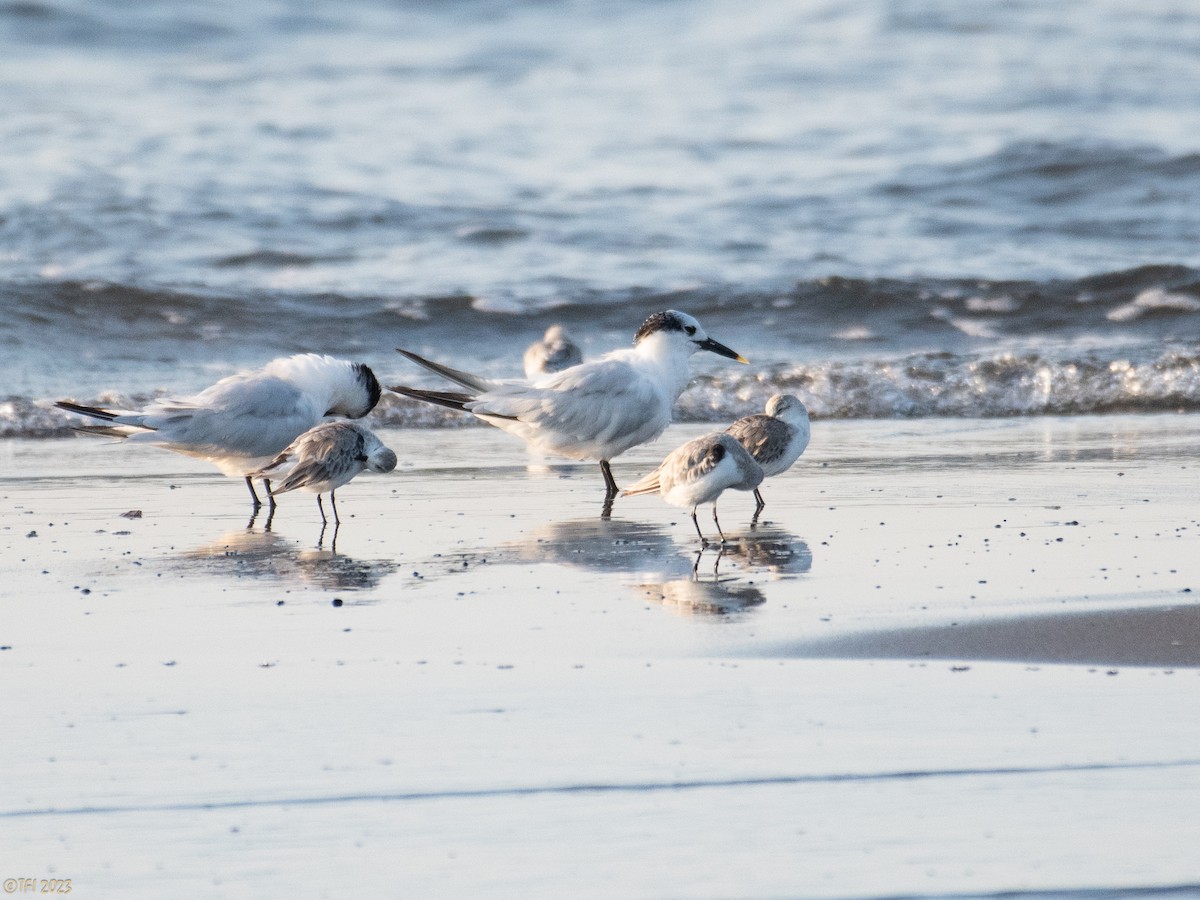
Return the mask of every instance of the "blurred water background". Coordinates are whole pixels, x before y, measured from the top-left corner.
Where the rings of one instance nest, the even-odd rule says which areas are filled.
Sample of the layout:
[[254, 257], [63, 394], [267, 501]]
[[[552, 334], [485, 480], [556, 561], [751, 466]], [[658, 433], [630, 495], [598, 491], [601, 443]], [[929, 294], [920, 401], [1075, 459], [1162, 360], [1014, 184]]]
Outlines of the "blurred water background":
[[[680, 405], [681, 418], [718, 421], [744, 414], [776, 389], [797, 392], [819, 418], [1200, 410], [1200, 7], [1185, 2], [845, 0], [505, 0], [347, 0], [331, 5], [277, 0], [190, 2], [99, 0], [7, 0], [0, 16], [0, 435], [64, 434], [67, 419], [43, 403], [58, 396], [134, 404], [160, 393], [184, 393], [280, 354], [314, 350], [365, 360], [386, 379], [426, 382], [392, 350], [402, 345], [489, 375], [519, 375], [521, 350], [552, 321], [563, 322], [589, 355], [627, 344], [645, 314], [669, 306], [696, 314], [714, 336], [753, 359], [751, 368], [708, 359]], [[447, 424], [456, 415], [389, 400], [379, 412], [390, 424]]]

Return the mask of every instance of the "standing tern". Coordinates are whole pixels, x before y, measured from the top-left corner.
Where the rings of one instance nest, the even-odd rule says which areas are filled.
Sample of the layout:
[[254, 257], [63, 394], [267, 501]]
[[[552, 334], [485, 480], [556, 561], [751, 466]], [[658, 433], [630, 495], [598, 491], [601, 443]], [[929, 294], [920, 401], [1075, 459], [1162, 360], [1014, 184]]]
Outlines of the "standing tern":
[[434, 391], [398, 386], [388, 388], [402, 395], [469, 413], [521, 438], [536, 449], [579, 460], [598, 459], [606, 487], [604, 514], [608, 514], [619, 490], [611, 473], [610, 460], [633, 447], [657, 439], [671, 422], [673, 405], [689, 381], [689, 358], [702, 349], [746, 364], [742, 355], [708, 337], [695, 317], [671, 309], [650, 316], [637, 331], [632, 348], [616, 350], [596, 359], [531, 381], [495, 381], [481, 378], [425, 359], [398, 347], [403, 356], [468, 390], [464, 392]]
[[316, 494], [323, 525], [327, 522], [321, 498], [321, 493], [329, 493], [335, 525], [341, 524], [336, 505], [335, 491], [363, 471], [387, 473], [396, 468], [397, 455], [384, 445], [375, 434], [357, 423], [346, 421], [332, 421], [319, 424], [300, 435], [270, 463], [251, 474], [267, 481], [276, 480], [270, 491], [274, 496], [299, 488]]
[[708, 543], [698, 525], [696, 509], [700, 504], [712, 502], [713, 516], [722, 544], [726, 541], [717, 517], [716, 501], [726, 489], [755, 490], [764, 477], [762, 469], [739, 442], [727, 433], [713, 432], [687, 442], [670, 453], [656, 470], [629, 487], [623, 492], [626, 496], [659, 493], [668, 504], [683, 508], [691, 508], [691, 517], [702, 543]]
[[531, 381], [545, 374], [561, 371], [581, 363], [583, 359], [581, 350], [572, 340], [561, 325], [555, 323], [547, 329], [542, 339], [530, 345], [524, 355], [523, 362], [526, 378]]
[[[274, 359], [262, 368], [229, 376], [190, 398], [157, 400], [139, 411], [111, 410], [64, 401], [54, 404], [61, 409], [102, 421], [105, 425], [79, 426], [76, 431], [158, 446], [211, 462], [226, 476], [244, 478], [257, 512], [261, 503], [250, 478], [271, 461], [298, 436], [328, 416], [363, 417], [373, 409], [381, 395], [380, 385], [369, 366], [316, 354], [304, 354]], [[275, 508], [268, 484], [268, 502]]]
[[[741, 418], [726, 429], [726, 433], [736, 438], [762, 468], [766, 478], [787, 471], [805, 450], [810, 440], [810, 422], [808, 412], [802, 401], [790, 394], [776, 394], [767, 401], [764, 414], [757, 414]], [[759, 489], [755, 487], [754, 494], [757, 504], [752, 522], [756, 522], [765, 504]]]

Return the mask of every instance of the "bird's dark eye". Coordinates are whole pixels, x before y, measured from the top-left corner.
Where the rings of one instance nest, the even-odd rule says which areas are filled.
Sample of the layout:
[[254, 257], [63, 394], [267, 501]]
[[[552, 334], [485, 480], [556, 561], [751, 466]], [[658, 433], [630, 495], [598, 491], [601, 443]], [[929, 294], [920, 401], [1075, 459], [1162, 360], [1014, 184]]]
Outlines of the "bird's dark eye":
[[692, 336], [696, 333], [696, 327], [688, 325], [684, 329], [687, 335]]

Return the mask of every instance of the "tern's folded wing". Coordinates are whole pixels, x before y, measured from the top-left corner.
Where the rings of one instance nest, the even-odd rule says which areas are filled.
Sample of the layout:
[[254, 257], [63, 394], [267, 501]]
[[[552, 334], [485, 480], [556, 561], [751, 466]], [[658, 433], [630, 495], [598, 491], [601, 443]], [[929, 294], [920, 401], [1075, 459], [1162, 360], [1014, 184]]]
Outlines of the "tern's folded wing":
[[180, 401], [160, 401], [149, 408], [143, 418], [144, 426], [154, 428], [156, 433], [137, 436], [135, 440], [164, 444], [185, 452], [201, 454], [208, 452], [251, 457], [269, 456], [280, 452], [297, 437], [319, 421], [324, 411], [315, 409], [311, 401], [293, 386], [278, 379], [271, 378], [250, 380], [234, 377], [223, 381], [195, 397]]
[[649, 425], [658, 430], [650, 437], [657, 436], [669, 421], [669, 408], [655, 384], [622, 360], [606, 360], [565, 370], [538, 381], [536, 386], [524, 385], [503, 386], [481, 397], [468, 407], [478, 416], [496, 415], [516, 418], [543, 431], [566, 435], [582, 440], [611, 440], [645, 431]]

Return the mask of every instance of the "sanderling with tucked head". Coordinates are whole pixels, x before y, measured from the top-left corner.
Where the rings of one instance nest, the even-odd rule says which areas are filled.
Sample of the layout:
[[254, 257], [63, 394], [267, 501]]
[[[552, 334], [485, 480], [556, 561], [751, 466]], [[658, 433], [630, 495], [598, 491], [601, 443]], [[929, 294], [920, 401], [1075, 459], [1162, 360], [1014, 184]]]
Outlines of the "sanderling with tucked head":
[[653, 493], [659, 493], [665, 502], [678, 507], [691, 509], [691, 517], [702, 542], [708, 543], [698, 525], [696, 510], [700, 504], [712, 502], [713, 516], [722, 544], [725, 538], [717, 517], [716, 501], [726, 489], [755, 490], [763, 478], [763, 471], [741, 444], [727, 433], [713, 432], [687, 442], [670, 453], [656, 470], [626, 489], [625, 496]]
[[606, 485], [604, 514], [610, 513], [612, 501], [619, 491], [610, 469], [610, 460], [629, 449], [659, 437], [671, 421], [673, 405], [689, 381], [689, 359], [696, 351], [705, 350], [745, 363], [740, 354], [708, 337], [695, 317], [671, 310], [651, 315], [637, 331], [632, 348], [613, 351], [597, 359], [529, 381], [505, 382], [483, 379], [399, 349], [409, 359], [468, 390], [464, 392], [434, 391], [398, 386], [388, 388], [402, 395], [470, 413], [486, 422], [522, 438], [535, 449], [575, 459], [598, 459]]
[[336, 489], [346, 484], [363, 471], [390, 472], [397, 466], [397, 455], [384, 445], [375, 434], [357, 423], [346, 421], [332, 421], [319, 424], [299, 436], [269, 464], [256, 471], [252, 475], [274, 482], [270, 492], [275, 495], [299, 489], [317, 494], [317, 501], [323, 523], [327, 522], [320, 494], [329, 493], [335, 525], [340, 524], [335, 497]]
[[[766, 404], [765, 413], [743, 417], [732, 424], [725, 432], [736, 438], [762, 468], [765, 477], [771, 477], [788, 470], [804, 451], [810, 441], [810, 422], [807, 409], [801, 400], [790, 394], [779, 394], [771, 397]], [[753, 518], [755, 522], [765, 505], [759, 488], [754, 488], [754, 494], [757, 504]]]
[[161, 447], [210, 462], [228, 476], [244, 478], [257, 512], [261, 503], [252, 483], [252, 475], [271, 461], [298, 436], [331, 415], [359, 419], [373, 409], [381, 396], [381, 388], [372, 370], [365, 365], [316, 354], [304, 354], [275, 359], [262, 368], [229, 376], [195, 395], [186, 398], [157, 400], [139, 411], [111, 410], [64, 401], [55, 404], [58, 408], [102, 421], [107, 424], [76, 427], [80, 433], [114, 437]]
[[526, 378], [531, 381], [543, 375], [561, 371], [579, 364], [583, 361], [581, 349], [570, 339], [562, 325], [554, 324], [547, 329], [542, 339], [530, 345], [525, 352], [523, 361]]

